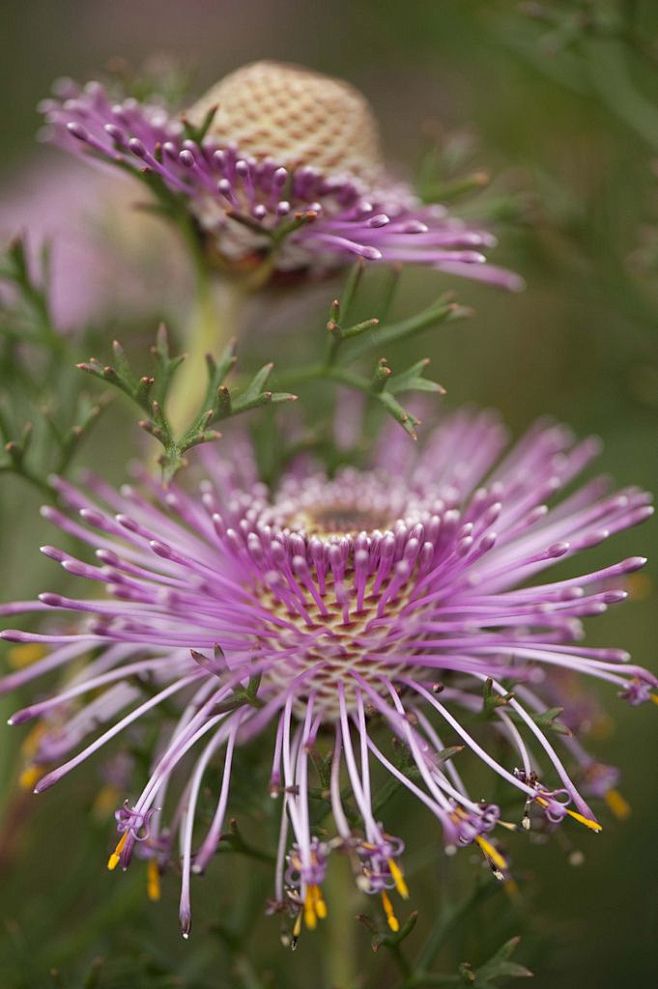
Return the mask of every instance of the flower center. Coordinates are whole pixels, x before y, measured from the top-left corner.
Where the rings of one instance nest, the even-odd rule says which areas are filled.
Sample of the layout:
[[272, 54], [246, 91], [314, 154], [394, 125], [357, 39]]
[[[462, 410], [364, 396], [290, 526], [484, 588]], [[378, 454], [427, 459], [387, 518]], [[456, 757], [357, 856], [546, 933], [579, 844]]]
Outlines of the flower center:
[[354, 537], [360, 532], [390, 529], [395, 521], [389, 510], [358, 506], [349, 502], [335, 502], [335, 503], [308, 509], [290, 518], [288, 524], [291, 529], [304, 531], [308, 536], [314, 536], [322, 539], [332, 536], [345, 536]]
[[421, 599], [426, 585], [418, 583], [432, 566], [439, 523], [431, 508], [408, 496], [408, 516], [400, 518], [394, 481], [375, 480], [368, 491], [357, 472], [344, 472], [332, 480], [311, 477], [296, 487], [281, 492], [274, 503], [254, 505], [231, 530], [233, 539], [240, 531], [244, 548], [254, 562], [252, 587], [266, 613], [272, 617], [257, 638], [264, 657], [269, 658], [262, 682], [274, 691], [293, 689], [298, 713], [303, 714], [310, 696], [328, 721], [338, 717], [340, 688], [349, 707], [353, 707], [359, 682], [366, 679], [378, 692], [386, 692], [381, 677], [393, 677], [403, 667], [409, 668], [409, 656], [422, 650], [421, 619], [425, 609]]
[[404, 635], [397, 627], [400, 612], [409, 599], [409, 586], [403, 589], [386, 601], [390, 582], [375, 592], [375, 580], [371, 578], [361, 601], [357, 589], [352, 584], [354, 573], [347, 573], [345, 582], [337, 587], [332, 581], [326, 585], [318, 605], [308, 593], [304, 603], [304, 614], [285, 606], [275, 591], [261, 592], [261, 601], [275, 619], [284, 619], [289, 627], [277, 635], [276, 649], [279, 654], [266, 677], [277, 688], [288, 686], [296, 679], [299, 683], [294, 711], [300, 717], [305, 714], [309, 697], [313, 693], [315, 708], [322, 712], [326, 720], [333, 720], [339, 716], [339, 685], [343, 691], [348, 708], [354, 708], [358, 677], [366, 680], [379, 692], [384, 692], [381, 676], [394, 677], [407, 663], [391, 661], [393, 651], [404, 647], [404, 640], [413, 638], [413, 616], [409, 622], [410, 627]]

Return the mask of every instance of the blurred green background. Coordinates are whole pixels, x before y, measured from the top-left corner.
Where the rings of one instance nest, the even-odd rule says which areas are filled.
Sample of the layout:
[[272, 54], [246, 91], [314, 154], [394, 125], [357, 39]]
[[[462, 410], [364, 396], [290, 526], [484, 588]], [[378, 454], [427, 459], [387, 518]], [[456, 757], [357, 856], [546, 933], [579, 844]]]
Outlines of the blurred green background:
[[[653, 2], [547, 4], [555, 24], [530, 16], [540, 5], [460, 0], [310, 4], [287, 0], [205, 2], [4, 0], [0, 72], [3, 151], [0, 223], [30, 228], [36, 209], [62, 206], [47, 169], [61, 169], [63, 156], [35, 145], [36, 106], [56, 76], [95, 77], [115, 55], [137, 64], [155, 52], [177, 57], [192, 69], [197, 92], [243, 62], [265, 57], [297, 62], [349, 79], [369, 95], [380, 118], [386, 148], [402, 173], [413, 174], [431, 142], [437, 142], [442, 169], [489, 170], [493, 180], [477, 208], [496, 223], [501, 242], [493, 258], [524, 274], [528, 291], [513, 297], [427, 272], [405, 272], [397, 305], [402, 313], [428, 302], [447, 286], [476, 311], [472, 319], [434, 331], [413, 346], [431, 357], [434, 375], [447, 389], [446, 406], [468, 401], [499, 407], [516, 434], [538, 415], [549, 414], [568, 421], [578, 433], [596, 432], [606, 440], [601, 467], [623, 483], [656, 488], [658, 423], [658, 6]], [[160, 905], [146, 903], [139, 863], [127, 876], [108, 875], [103, 866], [112, 823], [88, 817], [100, 779], [93, 765], [42, 797], [16, 796], [18, 730], [0, 729], [0, 987], [253, 986], [245, 959], [230, 960], [213, 923], [235, 923], [259, 909], [269, 892], [270, 869], [245, 860], [218, 862], [194, 891], [195, 933], [189, 944], [179, 943], [176, 925], [177, 879], [170, 877]], [[525, 935], [518, 957], [536, 971], [536, 989], [655, 985], [658, 898], [656, 841], [657, 793], [655, 708], [630, 709], [609, 693], [605, 700], [615, 722], [614, 732], [596, 744], [601, 759], [623, 767], [622, 789], [634, 811], [624, 824], [610, 820], [599, 839], [564, 825], [586, 861], [575, 869], [561, 846], [514, 845], [514, 863], [526, 898], [519, 909], [494, 899], [478, 919], [477, 936], [455, 934], [441, 954], [441, 970], [452, 971], [461, 960], [480, 961], [512, 933]], [[36, 550], [52, 536], [37, 518], [39, 498], [16, 479], [0, 479], [2, 599], [55, 589], [60, 575]], [[399, 800], [388, 823], [407, 835], [413, 902], [421, 917], [409, 943], [411, 952], [445, 897], [465, 894], [473, 877], [467, 854], [448, 864], [427, 841], [428, 819]], [[590, 643], [625, 646], [640, 663], [655, 664], [657, 598], [654, 563], [633, 585], [631, 602], [590, 624]], [[284, 364], [286, 347], [312, 346], [333, 289], [321, 285], [283, 319], [270, 298], [248, 314], [253, 349]], [[279, 948], [276, 921], [263, 919], [248, 942], [277, 987], [317, 986], [325, 934], [305, 938], [294, 956]], [[116, 408], [78, 459], [119, 480], [138, 443], [130, 415]], [[182, 319], [182, 297], [155, 301], [151, 314], [125, 315], [121, 281], [114, 285], [116, 309], [104, 312], [109, 332], [127, 327], [139, 342], [151, 339], [156, 314]], [[593, 561], [653, 550], [657, 526], [649, 524], [590, 554]], [[366, 928], [353, 928], [370, 974], [367, 986], [395, 986], [389, 957], [370, 953]], [[246, 765], [237, 803], [246, 822], [258, 767]], [[152, 284], [158, 285], [157, 257], [163, 234], [154, 227], [149, 248]], [[99, 191], [79, 186], [90, 210]], [[0, 709], [9, 713], [17, 704], [3, 698]]]

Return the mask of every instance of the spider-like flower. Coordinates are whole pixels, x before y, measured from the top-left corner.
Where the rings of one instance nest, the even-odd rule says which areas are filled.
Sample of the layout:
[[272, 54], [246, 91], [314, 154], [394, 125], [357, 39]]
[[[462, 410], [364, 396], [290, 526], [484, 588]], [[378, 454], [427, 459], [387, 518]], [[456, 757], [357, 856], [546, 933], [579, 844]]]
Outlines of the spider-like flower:
[[408, 185], [393, 180], [382, 164], [377, 126], [365, 97], [345, 83], [297, 66], [261, 62], [243, 67], [222, 80], [182, 115], [162, 105], [117, 98], [96, 81], [81, 88], [69, 80], [59, 82], [54, 97], [41, 104], [50, 138], [67, 149], [113, 163], [144, 178], [170, 209], [182, 208], [191, 216], [208, 256], [221, 268], [243, 277], [258, 271], [261, 280], [272, 272], [328, 271], [358, 256], [373, 261], [417, 263], [513, 289], [522, 287], [519, 276], [486, 263], [484, 252], [495, 244], [495, 237], [452, 216], [440, 205], [422, 206]]
[[[611, 494], [604, 479], [595, 479], [547, 507], [598, 452], [597, 440], [576, 443], [565, 428], [541, 421], [502, 459], [506, 432], [493, 414], [463, 411], [445, 419], [419, 454], [386, 440], [371, 469], [342, 468], [331, 478], [310, 465], [292, 467], [274, 492], [258, 481], [247, 444], [236, 440], [230, 461], [206, 453], [205, 478], [197, 495], [144, 478], [146, 490], [128, 486], [118, 492], [90, 476], [81, 490], [61, 480], [56, 485], [67, 512], [45, 507], [47, 519], [96, 551], [93, 565], [48, 545], [43, 551], [70, 572], [100, 586], [99, 597], [75, 599], [51, 593], [0, 608], [5, 615], [37, 609], [61, 620], [42, 633], [6, 630], [6, 641], [48, 646], [48, 654], [1, 681], [3, 692], [72, 663], [72, 677], [58, 693], [17, 712], [10, 723], [41, 719], [28, 776], [37, 793], [45, 790], [123, 733], [151, 720], [159, 727], [149, 776], [141, 792], [116, 813], [119, 840], [108, 867], [127, 867], [134, 853], [149, 861], [149, 891], [180, 848], [182, 869], [181, 924], [190, 931], [190, 873], [204, 871], [223, 839], [236, 750], [269, 732], [272, 743], [270, 793], [282, 803], [273, 910], [282, 913], [290, 941], [327, 914], [322, 884], [331, 854], [347, 855], [360, 889], [380, 897], [391, 929], [399, 928], [390, 892], [408, 896], [402, 865], [403, 839], [388, 832], [376, 808], [371, 775], [376, 765], [424, 805], [440, 825], [447, 852], [475, 843], [499, 878], [508, 870], [496, 833], [556, 825], [569, 815], [596, 832], [601, 829], [583, 794], [596, 775], [593, 760], [567, 737], [567, 757], [575, 756], [575, 776], [567, 769], [547, 722], [557, 675], [580, 674], [611, 684], [632, 705], [648, 699], [657, 680], [620, 650], [582, 646], [580, 621], [625, 598], [624, 577], [646, 562], [638, 557], [551, 581], [542, 576], [548, 568], [649, 517], [649, 496], [634, 487]], [[466, 749], [519, 797], [508, 822], [493, 802], [471, 797], [459, 767]], [[216, 806], [204, 834], [196, 813], [203, 781], [215, 791]], [[616, 783], [614, 776], [600, 772], [593, 791], [601, 794]]]

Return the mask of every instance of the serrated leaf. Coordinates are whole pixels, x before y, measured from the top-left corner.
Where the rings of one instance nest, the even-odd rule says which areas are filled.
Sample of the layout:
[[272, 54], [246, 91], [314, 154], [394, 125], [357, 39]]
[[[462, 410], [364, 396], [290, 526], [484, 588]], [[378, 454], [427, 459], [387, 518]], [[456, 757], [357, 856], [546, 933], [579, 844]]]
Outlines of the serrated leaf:
[[463, 751], [465, 746], [463, 745], [453, 745], [442, 749], [434, 756], [437, 762], [444, 763], [452, 759]]
[[365, 269], [365, 262], [359, 258], [352, 267], [347, 278], [346, 283], [339, 301], [340, 305], [340, 313], [341, 319], [345, 319], [354, 301]]
[[531, 714], [532, 719], [541, 727], [548, 728], [562, 735], [571, 736], [573, 733], [570, 728], [558, 719], [564, 709], [560, 707], [546, 709], [544, 712]]
[[195, 125], [186, 118], [182, 118], [183, 127], [187, 138], [199, 144], [200, 144], [208, 132], [219, 108], [219, 103], [209, 108], [199, 125]]
[[504, 978], [522, 978], [531, 977], [533, 973], [524, 966], [508, 961], [520, 943], [520, 937], [514, 937], [508, 941], [483, 965], [475, 971], [475, 979], [473, 983], [475, 989], [488, 989], [495, 984], [493, 980]]
[[420, 425], [420, 420], [416, 418], [413, 414], [406, 409], [387, 391], [384, 391], [375, 397], [392, 416], [413, 439], [417, 439], [416, 426]]
[[354, 341], [350, 346], [350, 353], [352, 357], [356, 358], [376, 347], [382, 347], [414, 336], [436, 325], [465, 317], [471, 314], [471, 310], [446, 299], [442, 297], [439, 301], [421, 312], [399, 322], [381, 325], [371, 334]]
[[370, 384], [370, 390], [375, 394], [381, 393], [387, 385], [391, 379], [392, 371], [386, 359], [382, 358], [378, 363]]
[[404, 391], [425, 391], [445, 394], [445, 391], [441, 385], [422, 376], [424, 371], [429, 365], [429, 359], [423, 359], [410, 367], [405, 371], [399, 373], [390, 378], [386, 389], [391, 393], [394, 394]]
[[361, 335], [369, 330], [373, 330], [379, 326], [380, 322], [379, 318], [375, 317], [364, 320], [341, 331], [341, 338], [344, 340], [352, 339]]
[[506, 693], [505, 695], [501, 695], [493, 689], [493, 682], [491, 678], [487, 678], [483, 686], [483, 702], [482, 715], [486, 718], [490, 718], [496, 713], [499, 708], [507, 706], [514, 695], [511, 691]]
[[241, 395], [240, 399], [242, 403], [250, 402], [259, 397], [262, 393], [263, 387], [269, 379], [274, 366], [271, 362], [263, 366], [254, 376], [251, 381]]
[[120, 378], [122, 378], [130, 388], [134, 391], [137, 386], [138, 381], [131, 367], [127, 358], [123, 347], [118, 340], [114, 340], [112, 344], [112, 349], [117, 372]]

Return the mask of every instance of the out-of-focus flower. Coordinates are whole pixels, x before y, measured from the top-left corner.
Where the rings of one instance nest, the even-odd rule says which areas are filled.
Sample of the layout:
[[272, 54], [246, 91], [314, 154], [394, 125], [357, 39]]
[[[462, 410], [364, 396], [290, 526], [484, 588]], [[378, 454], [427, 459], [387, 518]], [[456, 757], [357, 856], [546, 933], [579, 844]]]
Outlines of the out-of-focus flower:
[[[597, 440], [576, 443], [566, 428], [540, 421], [501, 459], [507, 435], [495, 415], [464, 410], [446, 419], [418, 455], [387, 445], [369, 472], [346, 467], [331, 479], [316, 469], [293, 467], [274, 493], [259, 482], [247, 447], [236, 442], [229, 461], [206, 455], [206, 479], [197, 495], [144, 478], [147, 492], [128, 486], [118, 492], [90, 476], [81, 488], [57, 482], [67, 513], [50, 507], [43, 512], [57, 527], [95, 548], [97, 563], [87, 563], [49, 545], [43, 551], [71, 573], [100, 585], [97, 599], [74, 599], [51, 593], [1, 607], [4, 616], [32, 610], [81, 618], [78, 630], [3, 631], [9, 642], [48, 644], [49, 654], [3, 678], [3, 692], [74, 662], [75, 676], [55, 695], [14, 714], [15, 725], [89, 698], [53, 730], [40, 734], [32, 755], [37, 792], [45, 790], [129, 728], [150, 717], [159, 726], [150, 775], [141, 793], [117, 812], [119, 840], [108, 867], [127, 866], [135, 852], [151, 862], [150, 884], [173, 858], [177, 831], [182, 861], [181, 925], [190, 932], [190, 873], [204, 871], [223, 837], [235, 750], [272, 729], [271, 795], [281, 798], [281, 827], [272, 910], [288, 918], [288, 939], [296, 939], [304, 922], [311, 928], [327, 913], [322, 887], [330, 854], [348, 855], [359, 888], [380, 896], [389, 926], [399, 927], [389, 892], [409, 895], [400, 862], [404, 840], [388, 833], [375, 808], [370, 772], [378, 763], [440, 822], [447, 852], [475, 843], [499, 878], [508, 868], [493, 831], [532, 828], [529, 810], [556, 825], [569, 815], [596, 832], [601, 827], [558, 752], [561, 739], [547, 724], [545, 689], [552, 671], [567, 671], [609, 682], [632, 705], [648, 699], [657, 680], [620, 650], [582, 646], [580, 622], [626, 597], [613, 584], [645, 563], [636, 557], [578, 576], [545, 579], [544, 571], [649, 516], [649, 496], [634, 487], [611, 494], [598, 478], [547, 507], [598, 452]], [[495, 803], [471, 797], [458, 767], [463, 749], [475, 756], [519, 798], [506, 822]], [[318, 831], [313, 784], [316, 770], [331, 807], [335, 832]], [[216, 803], [207, 832], [201, 835], [196, 813], [203, 780], [215, 787]], [[611, 782], [599, 779], [590, 791], [602, 793]], [[191, 769], [183, 762], [194, 750], [199, 752]], [[497, 737], [510, 744], [502, 758]]]
[[[27, 164], [13, 180], [6, 183], [0, 207], [0, 240], [6, 244], [18, 236], [24, 236], [34, 277], [48, 276], [48, 297], [57, 329], [77, 331], [110, 315], [113, 320], [175, 311], [178, 299], [185, 294], [187, 264], [175, 237], [171, 237], [166, 252], [162, 250], [163, 226], [158, 219], [134, 208], [136, 201], [134, 185], [118, 174], [109, 178], [84, 168], [77, 162], [58, 164], [49, 161], [48, 166]], [[45, 248], [48, 252], [49, 272], [41, 270], [41, 259]], [[154, 314], [154, 297], [158, 310]]]
[[169, 208], [189, 211], [209, 257], [221, 268], [237, 274], [330, 270], [358, 256], [373, 261], [416, 263], [513, 289], [522, 287], [519, 276], [486, 263], [485, 252], [496, 243], [492, 235], [452, 216], [440, 205], [422, 206], [408, 185], [393, 180], [382, 164], [377, 126], [366, 100], [349, 85], [296, 66], [261, 61], [238, 70], [221, 81], [182, 116], [162, 105], [120, 98], [95, 81], [81, 88], [67, 79], [56, 86], [55, 96], [42, 104], [50, 138], [67, 149], [111, 163], [143, 177]]

